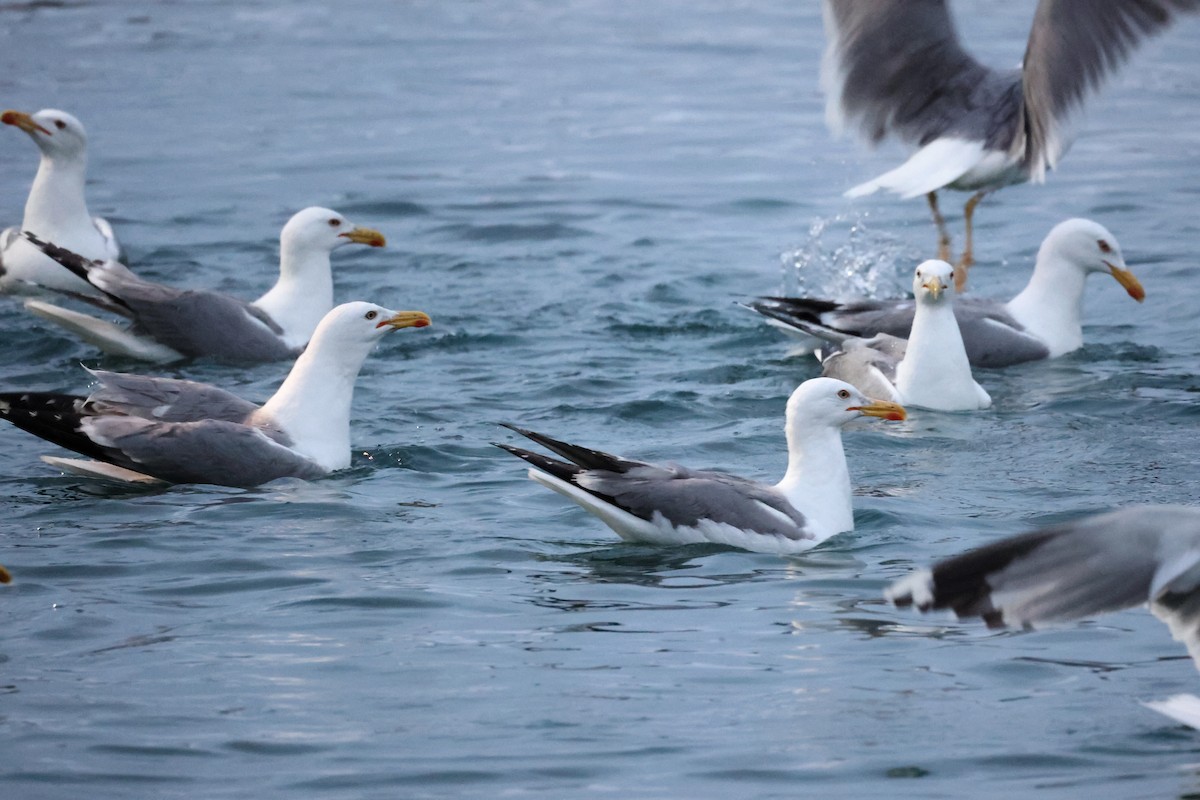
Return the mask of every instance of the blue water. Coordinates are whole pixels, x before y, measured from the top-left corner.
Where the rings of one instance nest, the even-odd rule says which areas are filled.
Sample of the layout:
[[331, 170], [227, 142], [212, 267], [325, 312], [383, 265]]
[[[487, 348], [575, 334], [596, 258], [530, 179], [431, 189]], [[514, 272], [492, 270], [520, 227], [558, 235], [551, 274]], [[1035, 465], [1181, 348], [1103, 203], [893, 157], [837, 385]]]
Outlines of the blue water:
[[[1200, 328], [1194, 323], [1200, 151], [1200, 24], [1192, 20], [1145, 47], [1092, 105], [1075, 148], [1045, 186], [1009, 188], [980, 207], [975, 292], [1008, 296], [1022, 285], [1042, 235], [1066, 216], [1092, 216], [1115, 232], [1149, 296], [1140, 307], [1107, 279], [1089, 285], [1085, 349], [1058, 361], [979, 375], [996, 406], [981, 414], [914, 413], [906, 424], [853, 424], [845, 436], [857, 493], [857, 530], [792, 559], [705, 546], [666, 550], [622, 544], [596, 520], [524, 478], [522, 464], [488, 444], [512, 436], [494, 424], [506, 420], [597, 447], [775, 480], [783, 469], [782, 408], [789, 391], [817, 369], [734, 300], [796, 286], [831, 292], [900, 290], [935, 241], [921, 202], [842, 200], [841, 191], [896, 164], [900, 147], [871, 151], [827, 134], [816, 79], [823, 39], [817, 2], [710, 0], [294, 3], [0, 3], [0, 105], [27, 110], [58, 106], [79, 115], [91, 132], [90, 206], [116, 224], [134, 266], [149, 277], [255, 296], [272, 282], [279, 226], [299, 207], [324, 204], [388, 235], [388, 249], [337, 253], [337, 296], [428, 311], [435, 326], [392, 334], [365, 365], [356, 398], [354, 467], [323, 481], [238, 490], [191, 485], [147, 492], [62, 476], [36, 459], [55, 449], [8, 426], [0, 431], [0, 559], [16, 578], [0, 595], [0, 792], [9, 798], [916, 797], [1166, 797], [1200, 792], [1200, 737], [1138, 704], [1197, 687], [1193, 665], [1159, 622], [1137, 610], [1036, 633], [998, 632], [886, 606], [880, 590], [912, 568], [1035, 524], [1135, 502], [1194, 502], [1198, 490]], [[143, 365], [97, 356], [6, 302], [0, 304], [0, 387], [79, 391], [88, 384], [79, 364], [142, 370]], [[970, 44], [994, 65], [1017, 63], [1035, 3], [955, 2]], [[32, 143], [7, 127], [0, 131], [0, 223], [17, 223], [36, 162]], [[162, 369], [264, 399], [281, 378], [282, 364], [238, 368], [201, 361]]]

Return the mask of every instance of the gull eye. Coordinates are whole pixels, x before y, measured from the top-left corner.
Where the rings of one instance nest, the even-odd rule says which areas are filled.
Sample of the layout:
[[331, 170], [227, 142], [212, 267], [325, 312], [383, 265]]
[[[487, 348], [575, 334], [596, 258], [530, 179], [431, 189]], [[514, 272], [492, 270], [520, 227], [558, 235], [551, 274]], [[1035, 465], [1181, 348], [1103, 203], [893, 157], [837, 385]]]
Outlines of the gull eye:
[[369, 320], [373, 320], [377, 318], [378, 314], [377, 310], [370, 310], [365, 315], [365, 319]]
[[1112, 252], [1112, 248], [1106, 240], [1100, 239], [1097, 243], [1102, 253], [1108, 254]]
[[327, 221], [330, 226], [335, 228], [341, 226], [341, 220], [336, 218], [332, 218]]
[[838, 397], [842, 399], [849, 399], [850, 395], [850, 391], [843, 389], [838, 391]]
[[68, 126], [64, 121], [60, 119], [56, 119], [54, 122], [55, 126], [59, 129], [64, 129]]

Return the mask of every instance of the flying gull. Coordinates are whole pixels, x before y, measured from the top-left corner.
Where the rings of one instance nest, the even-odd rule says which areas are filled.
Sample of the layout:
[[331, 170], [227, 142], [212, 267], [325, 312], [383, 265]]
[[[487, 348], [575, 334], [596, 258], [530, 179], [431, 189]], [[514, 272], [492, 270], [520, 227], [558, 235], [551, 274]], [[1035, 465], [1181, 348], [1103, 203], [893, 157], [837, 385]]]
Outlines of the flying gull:
[[[1146, 295], [1138, 279], [1127, 269], [1118, 240], [1102, 225], [1085, 219], [1070, 219], [1056, 225], [1042, 242], [1030, 280], [1022, 292], [1008, 302], [967, 296], [955, 298], [954, 309], [970, 363], [975, 367], [1004, 367], [1024, 362], [1061, 356], [1082, 347], [1082, 310], [1085, 280], [1092, 273], [1110, 274], [1139, 303]], [[916, 307], [912, 299], [863, 300], [844, 302], [802, 297], [760, 297], [746, 305], [781, 329], [807, 337], [804, 324], [826, 327], [851, 336], [870, 337], [880, 333], [908, 337]]]
[[950, 238], [937, 203], [937, 189], [946, 188], [974, 192], [964, 208], [966, 246], [961, 258], [960, 292], [973, 259], [973, 212], [988, 192], [1024, 181], [1043, 182], [1047, 171], [1055, 167], [1072, 142], [1071, 122], [1087, 98], [1142, 40], [1170, 25], [1179, 13], [1200, 8], [1200, 0], [1039, 0], [1020, 69], [999, 72], [978, 62], [960, 43], [946, 0], [825, 0], [824, 11], [828, 44], [821, 70], [821, 83], [827, 99], [826, 120], [835, 132], [851, 125], [873, 144], [891, 135], [918, 149], [903, 165], [847, 191], [851, 198], [887, 189], [907, 199], [925, 194], [939, 232], [939, 259], [950, 259]]
[[116, 259], [119, 255], [119, 247], [111, 226], [105, 219], [90, 216], [84, 195], [87, 160], [87, 135], [83, 126], [73, 115], [54, 109], [46, 109], [33, 114], [10, 110], [0, 113], [0, 122], [16, 127], [29, 135], [41, 152], [39, 167], [27, 200], [22, 225], [0, 231], [0, 291], [36, 291], [31, 282], [48, 288], [90, 293], [95, 291], [85, 282], [64, 270], [20, 237], [20, 229], [36, 230], [43, 236], [90, 259]]
[[295, 214], [282, 229], [280, 240], [280, 276], [272, 289], [252, 303], [215, 291], [178, 289], [139, 278], [117, 260], [87, 260], [53, 242], [44, 241], [36, 231], [24, 231], [25, 237], [49, 257], [103, 293], [96, 297], [78, 295], [80, 299], [129, 319], [130, 325], [124, 326], [39, 300], [29, 300], [24, 304], [31, 311], [66, 328], [108, 353], [158, 362], [198, 357], [245, 361], [264, 361], [294, 358], [305, 345], [323, 316], [334, 306], [330, 251], [350, 243], [383, 247], [386, 239], [376, 230], [358, 227], [333, 210], [312, 206]]
[[673, 463], [657, 464], [631, 460], [559, 441], [532, 431], [505, 425], [567, 460], [560, 460], [504, 444], [495, 444], [532, 465], [528, 477], [569, 498], [610, 526], [624, 540], [663, 545], [714, 542], [759, 552], [794, 553], [807, 550], [835, 534], [853, 529], [850, 480], [841, 437], [841, 426], [861, 415], [903, 421], [906, 411], [895, 403], [870, 400], [847, 383], [818, 377], [799, 385], [787, 402], [785, 431], [788, 444], [788, 468], [781, 482], [771, 485], [719, 472], [693, 470]]
[[92, 371], [100, 386], [87, 397], [50, 393], [16, 392], [0, 393], [0, 417], [31, 433], [96, 461], [43, 457], [46, 462], [72, 473], [115, 480], [253, 486], [283, 477], [316, 478], [350, 465], [350, 411], [355, 380], [368, 353], [377, 340], [393, 329], [430, 325], [430, 318], [420, 311], [392, 311], [366, 302], [341, 304], [327, 314], [280, 387], [261, 407], [216, 387], [191, 381]]
[[[997, 541], [949, 559], [899, 580], [886, 590], [886, 597], [900, 607], [914, 605], [922, 611], [951, 609], [959, 618], [980, 617], [992, 628], [1007, 626], [1038, 627], [1047, 623], [1063, 622], [1148, 603], [1152, 613], [1168, 626], [1175, 640], [1183, 642], [1200, 669], [1200, 510], [1182, 506], [1136, 506], [1047, 527]], [[1146, 705], [1194, 728], [1200, 728], [1200, 697], [1181, 695]]]
[[978, 410], [991, 407], [991, 396], [974, 380], [953, 308], [955, 268], [943, 261], [931, 260], [919, 265], [914, 272], [913, 287], [916, 308], [908, 340], [881, 333], [869, 339], [854, 337], [816, 324], [799, 323], [806, 332], [833, 343], [833, 349], [817, 353], [823, 364], [823, 375], [849, 382], [865, 393], [908, 405], [942, 411]]

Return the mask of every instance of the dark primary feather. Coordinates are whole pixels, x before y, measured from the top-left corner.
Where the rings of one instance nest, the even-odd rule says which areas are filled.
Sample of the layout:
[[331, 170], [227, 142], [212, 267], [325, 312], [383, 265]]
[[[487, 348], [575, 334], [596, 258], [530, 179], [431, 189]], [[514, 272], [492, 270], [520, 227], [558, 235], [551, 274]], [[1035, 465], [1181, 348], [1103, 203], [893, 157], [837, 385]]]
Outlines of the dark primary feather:
[[0, 393], [0, 417], [7, 420], [17, 427], [54, 444], [98, 460], [135, 470], [139, 468], [119, 451], [97, 444], [82, 431], [83, 410], [86, 398], [56, 393], [30, 392]]
[[189, 358], [208, 357], [257, 361], [280, 360], [297, 356], [300, 349], [289, 348], [281, 338], [283, 330], [268, 314], [251, 304], [231, 296], [206, 290], [184, 290], [144, 280], [117, 263], [86, 259], [65, 248], [43, 241], [30, 231], [24, 235], [47, 255], [102, 292], [101, 298], [67, 293], [104, 309], [118, 313], [132, 320], [132, 332], [147, 336]]
[[[657, 512], [674, 525], [691, 527], [705, 520], [726, 524], [760, 533], [777, 535], [792, 539], [811, 538], [803, 531], [808, 521], [774, 488], [757, 482], [718, 472], [692, 470], [676, 464], [661, 465], [631, 460], [564, 442], [533, 431], [502, 423], [506, 427], [546, 447], [572, 463], [563, 462], [505, 444], [493, 443], [542, 470], [642, 519], [651, 520]], [[784, 515], [792, 525], [763, 508], [760, 503]]]
[[[1199, 602], [1183, 595], [1196, 595], [1200, 569], [1200, 512], [1190, 508], [1143, 506], [1092, 516], [1003, 539], [938, 563], [931, 569], [933, 601], [923, 608], [952, 609], [960, 617], [981, 616], [991, 627], [1014, 623], [1033, 624], [1081, 618], [1153, 601], [1160, 616], [1172, 616], [1169, 609], [1194, 610]], [[893, 597], [898, 605], [912, 604], [914, 598], [910, 594]], [[1156, 581], [1164, 582], [1157, 598], [1149, 596]], [[1185, 624], [1194, 629], [1198, 618], [1193, 615]]]
[[[847, 335], [868, 338], [883, 333], [903, 338], [909, 337], [915, 312], [915, 302], [911, 300], [865, 300], [842, 303], [813, 298], [761, 297], [745, 304], [748, 308], [803, 332], [806, 325], [818, 325]], [[973, 367], [987, 368], [1002, 367], [1047, 358], [1050, 353], [1046, 345], [1024, 332], [1024, 328], [995, 300], [967, 296], [955, 298], [954, 309], [969, 361]]]

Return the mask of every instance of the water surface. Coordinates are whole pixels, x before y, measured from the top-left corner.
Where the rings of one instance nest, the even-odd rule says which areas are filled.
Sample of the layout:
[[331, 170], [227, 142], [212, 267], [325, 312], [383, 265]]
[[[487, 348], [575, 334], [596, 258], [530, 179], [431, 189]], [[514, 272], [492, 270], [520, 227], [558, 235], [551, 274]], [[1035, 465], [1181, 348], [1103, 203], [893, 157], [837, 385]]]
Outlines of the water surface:
[[[9, 797], [640, 797], [982, 797], [1177, 796], [1200, 792], [1200, 739], [1138, 703], [1196, 687], [1197, 673], [1162, 625], [1136, 610], [1039, 633], [997, 632], [887, 607], [880, 590], [914, 567], [1035, 524], [1135, 502], [1194, 502], [1200, 441], [1194, 287], [1200, 141], [1199, 26], [1193, 20], [1144, 48], [1093, 105], [1074, 149], [1045, 186], [1009, 188], [981, 207], [975, 291], [1008, 296], [1021, 286], [1043, 234], [1066, 216], [1090, 216], [1111, 227], [1148, 291], [1143, 307], [1102, 278], [1089, 285], [1085, 349], [1061, 360], [980, 375], [996, 406], [984, 414], [914, 414], [906, 424], [852, 424], [845, 437], [857, 491], [857, 530], [790, 560], [708, 546], [665, 550], [622, 544], [597, 521], [526, 479], [520, 462], [490, 446], [506, 420], [634, 457], [663, 458], [774, 480], [783, 470], [782, 411], [788, 392], [817, 369], [734, 300], [800, 286], [826, 292], [899, 291], [935, 239], [920, 202], [842, 200], [842, 190], [895, 164], [900, 147], [870, 151], [827, 134], [816, 79], [823, 39], [816, 2], [380, 2], [321, 3], [0, 3], [0, 95], [6, 108], [62, 107], [81, 117], [91, 133], [90, 205], [115, 223], [134, 266], [149, 277], [255, 296], [272, 282], [279, 226], [299, 207], [327, 204], [389, 236], [387, 250], [337, 253], [337, 296], [428, 311], [435, 326], [389, 336], [365, 366], [356, 399], [355, 466], [326, 480], [239, 490], [199, 486], [133, 490], [59, 475], [36, 459], [53, 448], [8, 427], [0, 431], [0, 559], [17, 577], [0, 598], [0, 786]], [[97, 355], [0, 302], [0, 386], [77, 392], [88, 385], [79, 363], [128, 370], [143, 366]], [[970, 43], [993, 64], [1017, 63], [1035, 3], [955, 2]], [[8, 128], [0, 132], [0, 222], [16, 223], [35, 167], [33, 144]], [[282, 365], [239, 367], [200, 361], [162, 369], [264, 399], [280, 381]]]

